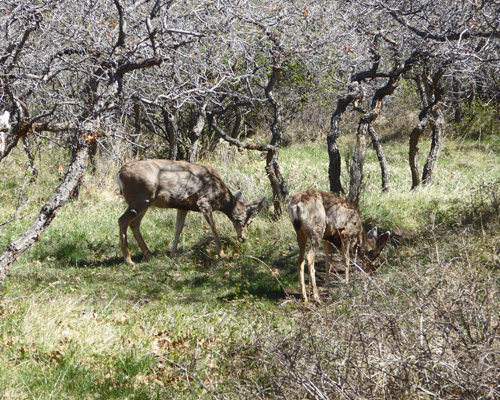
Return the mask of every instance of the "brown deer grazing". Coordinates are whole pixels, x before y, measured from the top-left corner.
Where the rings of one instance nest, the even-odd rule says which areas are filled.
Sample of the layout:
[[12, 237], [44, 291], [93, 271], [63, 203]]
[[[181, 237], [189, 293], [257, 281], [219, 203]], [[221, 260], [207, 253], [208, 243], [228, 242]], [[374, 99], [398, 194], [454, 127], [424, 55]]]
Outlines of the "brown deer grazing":
[[292, 198], [289, 208], [290, 217], [297, 235], [299, 247], [299, 276], [302, 300], [307, 303], [307, 296], [304, 277], [305, 251], [308, 238], [311, 243], [309, 252], [307, 256], [313, 300], [319, 303], [320, 301], [316, 284], [314, 264], [315, 254], [322, 240], [326, 258], [326, 277], [328, 281], [331, 266], [333, 246], [340, 247], [344, 256], [346, 268], [345, 275], [347, 284], [349, 280], [350, 250], [354, 248], [356, 256], [359, 249], [363, 260], [365, 269], [373, 271], [378, 267], [380, 254], [385, 246], [390, 235], [389, 231], [379, 237], [377, 227], [370, 230], [367, 235], [364, 231], [359, 213], [354, 205], [334, 194], [320, 191], [313, 189], [308, 189], [298, 193]]
[[132, 161], [122, 166], [116, 177], [119, 186], [128, 207], [119, 220], [121, 248], [125, 262], [133, 265], [130, 254], [127, 241], [127, 230], [130, 226], [137, 242], [147, 260], [151, 254], [140, 232], [140, 224], [149, 207], [154, 206], [161, 208], [177, 208], [177, 215], [175, 231], [175, 237], [171, 250], [171, 258], [175, 255], [176, 250], [188, 211], [194, 211], [201, 212], [210, 226], [215, 238], [218, 253], [221, 258], [223, 254], [217, 228], [213, 215], [213, 211], [220, 211], [227, 215], [235, 227], [239, 241], [244, 242], [246, 238], [246, 230], [251, 221], [252, 214], [261, 209], [265, 198], [248, 204], [243, 203], [239, 192], [233, 195], [212, 167], [192, 164], [184, 161], [176, 161], [152, 159]]

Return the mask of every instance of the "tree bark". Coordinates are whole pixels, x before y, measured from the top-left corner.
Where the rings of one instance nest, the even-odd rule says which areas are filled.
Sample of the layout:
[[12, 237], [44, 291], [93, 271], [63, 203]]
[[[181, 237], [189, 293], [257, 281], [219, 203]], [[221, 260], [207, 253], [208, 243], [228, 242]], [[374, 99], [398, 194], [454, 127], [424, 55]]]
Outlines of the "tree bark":
[[51, 223], [57, 214], [60, 208], [64, 205], [80, 182], [87, 164], [88, 158], [88, 145], [83, 137], [80, 146], [75, 154], [73, 159], [63, 180], [54, 193], [51, 199], [42, 207], [38, 216], [27, 230], [20, 236], [9, 244], [0, 256], [0, 284], [2, 284], [11, 266], [18, 258], [22, 254], [37, 241], [45, 230]]
[[274, 151], [268, 151], [266, 161], [266, 171], [268, 175], [273, 193], [273, 203], [276, 217], [282, 216], [282, 210], [281, 203], [288, 197], [289, 193], [288, 188], [284, 179], [283, 175], [281, 173], [278, 160], [278, 148], [273, 145]]

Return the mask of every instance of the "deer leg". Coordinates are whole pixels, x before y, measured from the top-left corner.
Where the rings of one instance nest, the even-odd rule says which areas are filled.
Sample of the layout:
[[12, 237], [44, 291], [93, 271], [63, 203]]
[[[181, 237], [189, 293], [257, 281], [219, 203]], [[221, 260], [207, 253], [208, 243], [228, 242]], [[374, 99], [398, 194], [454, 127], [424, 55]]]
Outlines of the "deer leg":
[[297, 239], [299, 247], [299, 252], [298, 269], [299, 279], [301, 294], [301, 298], [303, 302], [308, 302], [307, 296], [307, 292], [305, 286], [304, 270], [305, 262], [305, 252], [307, 241], [307, 236], [298, 232], [297, 233]]
[[312, 295], [313, 299], [317, 304], [321, 303], [316, 283], [315, 271], [314, 264], [315, 254], [319, 246], [319, 241], [311, 240], [311, 246], [307, 256], [307, 262], [309, 270], [310, 280], [310, 285], [312, 288]]
[[137, 211], [133, 208], [129, 206], [127, 209], [118, 220], [119, 225], [120, 239], [121, 246], [123, 257], [125, 262], [134, 266], [134, 263], [132, 262], [127, 239], [127, 230], [130, 224], [138, 215]]
[[151, 258], [152, 254], [145, 242], [140, 232], [140, 225], [143, 218], [147, 210], [146, 208], [145, 210], [140, 213], [135, 219], [131, 221], [130, 226], [130, 227], [137, 242], [140, 248], [144, 255], [147, 260]]
[[332, 264], [332, 260], [333, 246], [329, 241], [325, 240], [323, 242], [323, 246], [325, 254], [325, 268], [326, 270], [325, 281], [328, 282], [330, 278], [330, 272]]
[[183, 229], [186, 216], [188, 212], [188, 210], [184, 210], [178, 209], [177, 212], [176, 224], [175, 229], [175, 236], [174, 241], [172, 245], [171, 252], [171, 257], [173, 258], [175, 254], [178, 245], [180, 234], [181, 234]]
[[206, 220], [210, 226], [215, 239], [218, 254], [220, 258], [224, 257], [224, 254], [222, 249], [220, 240], [217, 227], [215, 221], [212, 210], [205, 210], [207, 211], [202, 211], [204, 216]]

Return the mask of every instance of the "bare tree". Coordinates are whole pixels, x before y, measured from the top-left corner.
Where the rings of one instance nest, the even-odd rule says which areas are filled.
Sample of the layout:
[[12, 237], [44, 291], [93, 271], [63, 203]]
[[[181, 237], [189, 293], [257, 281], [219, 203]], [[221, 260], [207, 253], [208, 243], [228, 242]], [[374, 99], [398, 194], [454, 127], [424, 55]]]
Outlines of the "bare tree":
[[[444, 115], [443, 104], [447, 102], [453, 104], [458, 113], [461, 106], [458, 93], [466, 92], [471, 82], [486, 80], [498, 73], [500, 57], [500, 21], [497, 2], [444, 1], [438, 3], [425, 0], [410, 3], [406, 1], [377, 2], [379, 7], [386, 12], [403, 29], [402, 33], [407, 39], [408, 44], [412, 46], [426, 46], [431, 50], [431, 55], [415, 78], [422, 105], [419, 121], [411, 133], [409, 154], [412, 179], [412, 189], [422, 183], [427, 184], [431, 182], [433, 170], [439, 155], [444, 126]], [[420, 180], [417, 159], [419, 137], [428, 125], [432, 130], [432, 139], [431, 148]], [[491, 92], [483, 91], [483, 99], [487, 101], [494, 100], [498, 95], [498, 89]], [[490, 87], [498, 88], [498, 84], [493, 80]], [[455, 112], [455, 121], [460, 117]]]
[[357, 134], [357, 141], [350, 172], [351, 177], [348, 198], [349, 201], [356, 205], [359, 204], [363, 174], [363, 168], [366, 146], [366, 137], [372, 124], [380, 114], [383, 101], [385, 97], [392, 94], [396, 88], [402, 76], [411, 69], [416, 62], [422, 57], [422, 53], [418, 49], [412, 55], [399, 65], [394, 66], [393, 70], [387, 73], [382, 73], [378, 76], [382, 77], [386, 76], [387, 80], [386, 84], [375, 91], [369, 110], [365, 111], [359, 122]]
[[[101, 121], [109, 117], [116, 108], [123, 89], [124, 77], [137, 71], [161, 65], [163, 58], [156, 51], [155, 34], [149, 29], [152, 23], [152, 17], [140, 18], [132, 29], [143, 30], [132, 37], [128, 35], [127, 20], [134, 8], [125, 9], [119, 0], [115, 0], [114, 8], [108, 9], [109, 4], [95, 4], [51, 3], [20, 2], [5, 4], [7, 12], [2, 14], [2, 26], [6, 26], [0, 60], [2, 72], [1, 91], [4, 95], [2, 99], [2, 107], [12, 111], [11, 127], [6, 136], [6, 146], [1, 155], [0, 161], [9, 155], [20, 139], [29, 135], [36, 139], [40, 134], [51, 133], [56, 141], [72, 150], [73, 159], [61, 184], [55, 189], [52, 199], [43, 206], [32, 225], [17, 239], [10, 243], [0, 256], [0, 283], [14, 261], [38, 239], [79, 184], [87, 163], [89, 146], [107, 133], [101, 129]], [[118, 32], [116, 37], [114, 26], [101, 18], [109, 12], [118, 16]], [[143, 43], [144, 37], [148, 39], [149, 46], [138, 46], [132, 42]], [[67, 24], [59, 24], [60, 15], [65, 15]]]
[[431, 147], [422, 178], [425, 183], [430, 183], [433, 168], [439, 154], [441, 142], [444, 120], [443, 113], [441, 109], [442, 99], [443, 93], [440, 83], [444, 70], [440, 69], [431, 75], [427, 68], [424, 68], [421, 73], [417, 73], [415, 78], [422, 103], [422, 110], [419, 116], [419, 122], [413, 129], [410, 136], [409, 145], [409, 160], [412, 179], [412, 189], [416, 188], [420, 183], [420, 179], [417, 158], [419, 150], [418, 146], [419, 138], [429, 124], [432, 128], [432, 142]]

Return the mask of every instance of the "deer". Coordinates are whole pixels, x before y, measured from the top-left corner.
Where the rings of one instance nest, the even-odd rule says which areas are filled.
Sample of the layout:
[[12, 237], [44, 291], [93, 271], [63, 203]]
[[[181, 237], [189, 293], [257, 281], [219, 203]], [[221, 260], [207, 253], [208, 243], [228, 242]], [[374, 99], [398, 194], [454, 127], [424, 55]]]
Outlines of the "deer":
[[[299, 253], [298, 268], [302, 302], [308, 303], [304, 275], [304, 267], [307, 260], [313, 299], [317, 304], [321, 302], [319, 296], [316, 281], [314, 263], [315, 255], [322, 240], [325, 254], [326, 274], [326, 281], [329, 279], [333, 248], [341, 248], [345, 264], [345, 283], [349, 283], [350, 250], [355, 250], [355, 263], [358, 251], [361, 253], [365, 270], [372, 272], [378, 268], [380, 262], [379, 258], [390, 236], [390, 231], [379, 236], [377, 226], [366, 233], [364, 229], [358, 210], [353, 204], [335, 194], [312, 189], [308, 189], [298, 192], [292, 199], [289, 206], [289, 215], [296, 233], [299, 247]], [[306, 260], [305, 255], [307, 240], [310, 240], [310, 248]]]
[[213, 212], [218, 211], [222, 212], [231, 220], [236, 231], [239, 242], [245, 242], [247, 227], [251, 224], [253, 214], [261, 210], [266, 197], [245, 205], [240, 191], [232, 194], [216, 171], [212, 167], [194, 164], [184, 161], [177, 161], [158, 159], [144, 159], [129, 162], [123, 165], [116, 176], [116, 180], [119, 186], [120, 192], [128, 206], [124, 213], [118, 218], [121, 248], [125, 262], [134, 266], [129, 250], [127, 238], [127, 231], [129, 226], [147, 261], [152, 255], [141, 234], [140, 229], [141, 222], [148, 209], [152, 207], [177, 209], [177, 214], [175, 228], [175, 236], [171, 249], [170, 256], [174, 258], [187, 213], [191, 211], [201, 212], [208, 223], [214, 236], [219, 259], [224, 256]]

